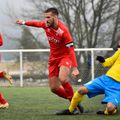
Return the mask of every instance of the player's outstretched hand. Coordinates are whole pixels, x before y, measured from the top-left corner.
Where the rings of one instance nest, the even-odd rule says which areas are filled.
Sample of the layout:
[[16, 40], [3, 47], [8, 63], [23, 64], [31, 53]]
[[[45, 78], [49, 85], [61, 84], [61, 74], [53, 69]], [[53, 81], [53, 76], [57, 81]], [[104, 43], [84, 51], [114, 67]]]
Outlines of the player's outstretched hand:
[[97, 60], [101, 63], [104, 63], [105, 61], [104, 57], [100, 56], [97, 56], [96, 59]]
[[16, 24], [23, 25], [25, 24], [25, 21], [23, 20], [18, 20], [17, 19]]

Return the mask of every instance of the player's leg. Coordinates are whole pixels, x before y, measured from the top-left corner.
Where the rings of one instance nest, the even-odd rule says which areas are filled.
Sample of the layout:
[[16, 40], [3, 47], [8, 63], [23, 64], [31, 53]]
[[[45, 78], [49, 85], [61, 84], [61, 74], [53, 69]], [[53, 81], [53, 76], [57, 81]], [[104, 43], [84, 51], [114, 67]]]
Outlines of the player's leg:
[[[1, 92], [0, 95], [0, 109], [3, 108], [8, 108], [9, 106], [8, 102], [6, 100], [3, 96]], [[2, 70], [0, 73], [0, 78], [3, 78], [4, 76], [4, 72]]]
[[[53, 78], [52, 76], [49, 80], [49, 84], [51, 91], [60, 97], [67, 99], [68, 99], [68, 95], [63, 87], [60, 83], [57, 77], [55, 75]], [[79, 114], [79, 111], [82, 113], [83, 113], [83, 108], [79, 103], [79, 107], [78, 105], [79, 109], [79, 110], [80, 111], [76, 110], [75, 109], [74, 114]], [[71, 100], [71, 99], [70, 98], [70, 100]], [[56, 114], [57, 114], [57, 113], [56, 112]]]
[[72, 86], [71, 85], [68, 80], [68, 76], [70, 72], [70, 69], [68, 67], [64, 66], [60, 66], [59, 75], [59, 79], [61, 83], [67, 94], [69, 100], [70, 102], [72, 98], [74, 93], [73, 90]]
[[97, 114], [102, 115], [100, 114], [107, 115], [111, 115], [116, 114], [118, 110], [117, 111], [117, 107], [112, 103], [111, 102], [107, 103], [106, 107], [104, 107], [104, 109], [98, 111]]
[[75, 93], [72, 99], [71, 103], [69, 107], [69, 111], [72, 112], [73, 112], [76, 107], [77, 107], [78, 103], [81, 103], [82, 99], [83, 101], [83, 96], [88, 93], [88, 91], [86, 87], [82, 86], [75, 92]]
[[[71, 61], [69, 59], [65, 58], [66, 59], [62, 59], [59, 65], [60, 66], [59, 71], [59, 79], [68, 96], [69, 101], [71, 101], [74, 94], [74, 92], [72, 86], [69, 81], [68, 78], [68, 77], [70, 73], [71, 65]], [[80, 113], [83, 113], [84, 109], [82, 105], [79, 103], [77, 106], [78, 110], [79, 108]], [[76, 112], [78, 115], [78, 111], [76, 110], [75, 109], [74, 114]]]
[[6, 101], [1, 92], [0, 95], [0, 109], [3, 108], [8, 108], [9, 106], [8, 102]]
[[52, 77], [50, 77], [49, 80], [49, 86], [52, 92], [61, 97], [67, 99], [67, 95], [65, 90], [61, 85], [58, 79], [58, 77], [54, 76]]
[[3, 71], [0, 71], [0, 78], [3, 78], [4, 76], [4, 75]]
[[57, 113], [57, 115], [70, 115], [74, 114], [74, 111], [77, 106], [82, 100], [84, 95], [88, 93], [87, 87], [86, 89], [84, 86], [82, 86], [75, 92], [70, 104], [69, 109], [64, 110]]
[[104, 112], [105, 115], [110, 115], [118, 113], [117, 112], [117, 108], [113, 103], [109, 102], [108, 101], [106, 108]]
[[[115, 114], [117, 111], [117, 109], [120, 103], [120, 83], [111, 78], [107, 76], [104, 76], [104, 81], [103, 79], [105, 88], [104, 90], [105, 92], [105, 96], [103, 100], [102, 101], [103, 104], [107, 103], [106, 104], [106, 108], [102, 111], [98, 111], [97, 114], [106, 114], [104, 115]], [[114, 84], [114, 88], [113, 86]]]
[[5, 104], [7, 102], [3, 96], [1, 92], [0, 95], [0, 102], [1, 104]]
[[[2, 108], [2, 105], [7, 103], [7, 102], [3, 96], [1, 92], [0, 94], [0, 108]], [[0, 74], [0, 78], [3, 78], [4, 76], [4, 74], [1, 70]]]
[[67, 58], [64, 58], [60, 60], [58, 65], [59, 69], [59, 77], [58, 75], [60, 82], [65, 90], [68, 96], [69, 101], [71, 101], [72, 98], [74, 93], [73, 89], [68, 79], [69, 73], [70, 75], [70, 71], [72, 64], [72, 63], [70, 59], [66, 57]]
[[11, 85], [12, 85], [13, 81], [13, 80], [12, 76], [8, 73], [4, 71], [3, 72], [3, 77], [8, 80]]
[[71, 103], [69, 107], [69, 109], [59, 112], [58, 115], [69, 115], [73, 114], [73, 111], [78, 104], [78, 103], [82, 101], [84, 95], [87, 94], [90, 98], [103, 93], [104, 90], [102, 86], [101, 88], [103, 82], [101, 82], [102, 77], [101, 79], [101, 77], [97, 78], [96, 79], [89, 82], [80, 87], [77, 92], [76, 91], [72, 99]]
[[49, 77], [48, 75], [49, 79], [49, 86], [52, 92], [61, 97], [67, 99], [67, 95], [64, 89], [61, 85], [58, 79], [59, 67], [58, 68], [59, 61], [55, 61], [57, 60], [53, 61], [49, 61]]
[[4, 71], [0, 71], [0, 78], [4, 78], [8, 80], [11, 85], [13, 81], [13, 80], [11, 75]]

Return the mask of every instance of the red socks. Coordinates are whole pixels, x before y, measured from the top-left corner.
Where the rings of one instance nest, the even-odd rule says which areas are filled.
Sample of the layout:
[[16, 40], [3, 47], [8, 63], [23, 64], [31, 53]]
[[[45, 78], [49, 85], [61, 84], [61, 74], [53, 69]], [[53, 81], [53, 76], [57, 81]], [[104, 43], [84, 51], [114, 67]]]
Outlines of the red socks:
[[1, 73], [0, 71], [0, 78], [2, 78], [4, 76], [2, 71]]
[[67, 97], [67, 93], [66, 93], [64, 88], [61, 86], [59, 88], [53, 91], [54, 93], [63, 98], [68, 99]]
[[53, 91], [54, 93], [63, 98], [68, 99], [69, 99], [70, 102], [72, 98], [74, 93], [71, 85], [69, 82], [65, 82], [67, 83], [62, 84], [62, 86], [60, 86], [57, 90]]
[[7, 102], [3, 97], [1, 92], [0, 95], [0, 102], [1, 104], [5, 104]]
[[63, 84], [62, 85], [65, 90], [67, 94], [67, 99], [68, 97], [69, 101], [71, 101], [74, 94], [74, 92], [70, 83], [68, 82], [67, 82]]

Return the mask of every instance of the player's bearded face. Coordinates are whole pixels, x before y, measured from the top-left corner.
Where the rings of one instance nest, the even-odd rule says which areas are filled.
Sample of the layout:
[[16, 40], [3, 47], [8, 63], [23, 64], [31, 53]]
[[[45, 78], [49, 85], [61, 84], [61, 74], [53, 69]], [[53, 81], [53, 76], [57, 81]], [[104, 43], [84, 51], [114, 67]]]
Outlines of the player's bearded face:
[[50, 11], [49, 13], [45, 13], [45, 18], [47, 26], [48, 27], [54, 27], [54, 17], [55, 17]]

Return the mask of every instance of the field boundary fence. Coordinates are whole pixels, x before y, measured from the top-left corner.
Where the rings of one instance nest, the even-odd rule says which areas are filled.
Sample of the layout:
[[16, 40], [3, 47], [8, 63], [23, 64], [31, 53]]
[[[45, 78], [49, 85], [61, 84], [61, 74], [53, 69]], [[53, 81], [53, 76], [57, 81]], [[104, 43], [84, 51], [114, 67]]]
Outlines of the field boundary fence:
[[[25, 86], [24, 82], [24, 77], [28, 75], [25, 75], [24, 73], [26, 69], [26, 71], [30, 71], [32, 72], [28, 74], [31, 76], [33, 72], [35, 74], [33, 75], [37, 77], [38, 74], [37, 73], [40, 69], [43, 69], [43, 71], [41, 70], [46, 77], [46, 80], [45, 78], [43, 79], [47, 81], [47, 73], [48, 75], [47, 68], [47, 62], [49, 55], [50, 50], [48, 49], [20, 49], [18, 50], [0, 50], [0, 54], [1, 52], [3, 55], [3, 57], [5, 53], [7, 57], [13, 54], [12, 60], [12, 64], [17, 63], [18, 63], [18, 68], [16, 71], [16, 73], [14, 72], [13, 72], [15, 68], [13, 67], [17, 66], [17, 65], [13, 65], [12, 69], [9, 68], [9, 64], [11, 60], [5, 60], [5, 58], [2, 58], [0, 65], [2, 67], [0, 68], [9, 72], [14, 76], [14, 73], [17, 74], [18, 74], [19, 78], [18, 86], [22, 87]], [[81, 76], [80, 75], [81, 79], [86, 79], [83, 76], [87, 76], [86, 73], [87, 75], [86, 68], [89, 73], [90, 75], [89, 81], [91, 79], [94, 79], [96, 76], [97, 69], [98, 67], [96, 65], [96, 60], [95, 60], [97, 55], [106, 56], [110, 54], [110, 56], [114, 52], [112, 48], [86, 48], [82, 49], [75, 49], [76, 54], [79, 66], [78, 66], [80, 70], [80, 74], [86, 74], [82, 76]], [[29, 84], [31, 80], [32, 81], [33, 78], [31, 77], [32, 78], [28, 80]], [[45, 66], [44, 70], [40, 65], [41, 63], [43, 67], [44, 66]], [[33, 66], [31, 67], [28, 66], [31, 65], [31, 62]], [[39, 66], [39, 68], [35, 68], [35, 66]], [[90, 67], [90, 70], [88, 71], [89, 68], [87, 67]], [[98, 72], [101, 74], [102, 74], [102, 72]], [[32, 61], [35, 61], [33, 64]], [[39, 84], [39, 81], [38, 83], [35, 84]], [[100, 67], [99, 71], [101, 69]], [[41, 80], [43, 78], [42, 76]], [[43, 57], [38, 57], [41, 56]], [[86, 64], [87, 62], [87, 66]], [[5, 66], [6, 64], [6, 68]], [[33, 68], [33, 71], [32, 70]], [[36, 72], [35, 71], [36, 69]], [[39, 76], [38, 77], [39, 79]]]

